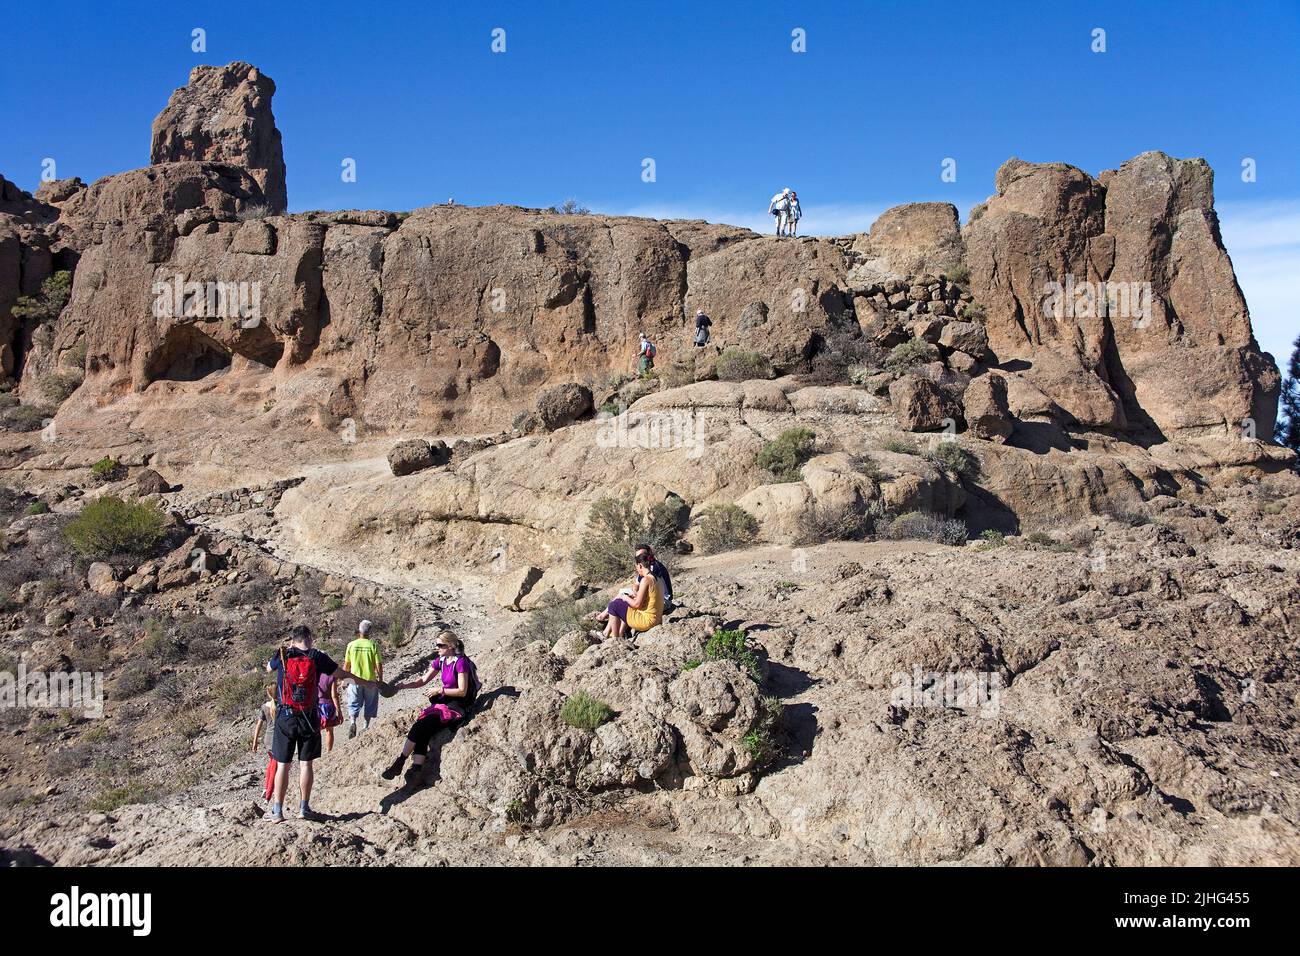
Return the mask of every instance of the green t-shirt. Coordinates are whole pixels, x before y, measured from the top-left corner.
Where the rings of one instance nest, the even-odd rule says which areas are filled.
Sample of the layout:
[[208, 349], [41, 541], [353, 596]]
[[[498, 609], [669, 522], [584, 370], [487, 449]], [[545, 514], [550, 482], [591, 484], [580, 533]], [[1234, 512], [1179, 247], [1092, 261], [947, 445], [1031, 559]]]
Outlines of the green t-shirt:
[[378, 647], [371, 639], [363, 637], [357, 637], [346, 647], [344, 667], [352, 674], [365, 680], [376, 680], [381, 662], [381, 656]]

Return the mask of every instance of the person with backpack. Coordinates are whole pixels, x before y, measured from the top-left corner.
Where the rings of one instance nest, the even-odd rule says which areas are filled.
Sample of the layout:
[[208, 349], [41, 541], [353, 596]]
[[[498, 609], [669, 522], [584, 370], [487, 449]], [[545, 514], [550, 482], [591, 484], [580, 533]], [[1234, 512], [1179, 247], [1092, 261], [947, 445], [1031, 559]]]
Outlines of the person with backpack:
[[694, 345], [697, 347], [704, 347], [709, 342], [711, 321], [705, 313], [703, 309], [698, 309], [695, 318], [695, 328]]
[[407, 785], [415, 786], [420, 779], [432, 736], [439, 730], [464, 720], [476, 702], [481, 685], [475, 665], [464, 653], [464, 644], [452, 631], [443, 631], [438, 636], [436, 644], [437, 655], [424, 675], [418, 680], [390, 685], [394, 691], [422, 687], [436, 679], [435, 687], [427, 694], [430, 703], [420, 713], [409, 731], [399, 756], [380, 774], [383, 779], [392, 780], [402, 773], [406, 760], [411, 757], [412, 765], [406, 779]]
[[664, 611], [663, 584], [651, 570], [653, 560], [639, 552], [635, 558], [637, 581], [635, 588], [623, 592], [608, 604], [605, 612], [596, 619], [605, 621], [606, 626], [602, 636], [618, 638], [626, 636], [633, 637], [638, 633], [645, 632], [661, 623]]
[[[657, 578], [661, 586], [663, 601], [663, 613], [669, 613], [674, 608], [673, 587], [670, 575], [667, 569], [656, 556], [653, 549], [649, 544], [641, 543], [635, 548], [635, 557], [638, 567], [644, 566], [648, 568], [650, 574]], [[637, 573], [636, 580], [638, 588], [644, 575]]]
[[769, 204], [769, 213], [776, 218], [776, 236], [782, 236], [785, 230], [789, 208], [789, 198], [791, 191], [788, 187], [773, 196]]
[[315, 637], [307, 626], [299, 624], [291, 630], [288, 641], [266, 665], [267, 670], [276, 675], [276, 709], [271, 758], [276, 762], [272, 802], [264, 818], [273, 823], [284, 822], [283, 801], [288, 779], [289, 766], [296, 750], [300, 765], [300, 817], [305, 820], [316, 818], [309, 803], [314, 778], [312, 762], [322, 754], [321, 717], [319, 708], [320, 680], [322, 675], [349, 678], [366, 687], [376, 687], [376, 683], [353, 674], [313, 646]]
[[[365, 679], [383, 682], [383, 665], [381, 652], [377, 644], [368, 636], [373, 622], [363, 619], [358, 625], [358, 636], [346, 646], [344, 666], [347, 670]], [[347, 739], [355, 738], [357, 731], [357, 718], [364, 715], [363, 730], [368, 728], [378, 711], [379, 693], [377, 689], [367, 690], [354, 683], [349, 685], [346, 700], [349, 717]]]
[[644, 377], [649, 374], [654, 367], [654, 359], [657, 353], [657, 349], [649, 339], [644, 332], [640, 332], [639, 359], [639, 374]]

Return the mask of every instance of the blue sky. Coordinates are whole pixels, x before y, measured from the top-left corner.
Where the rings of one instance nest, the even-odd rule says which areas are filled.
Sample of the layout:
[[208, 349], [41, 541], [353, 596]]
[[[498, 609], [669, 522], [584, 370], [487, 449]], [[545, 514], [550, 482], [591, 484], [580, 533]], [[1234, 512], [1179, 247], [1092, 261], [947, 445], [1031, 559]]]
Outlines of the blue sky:
[[[1216, 191], [1224, 232], [1263, 345], [1281, 360], [1300, 327], [1289, 292], [1300, 261], [1300, 8], [1296, 1], [1118, 3], [776, 2], [421, 3], [84, 3], [10, 5], [0, 43], [0, 88], [10, 109], [0, 147], [0, 174], [34, 190], [45, 158], [55, 159], [58, 175], [94, 178], [147, 164], [150, 122], [194, 65], [243, 59], [256, 64], [278, 83], [273, 107], [284, 138], [290, 208], [409, 208], [445, 201], [546, 206], [574, 197], [599, 212], [700, 217], [766, 228], [765, 201], [782, 185], [800, 190], [807, 233], [839, 234], [866, 229], [881, 209], [905, 201], [950, 200], [963, 214], [993, 191], [993, 173], [1007, 157], [1070, 162], [1095, 174], [1147, 149], [1206, 158], [1217, 171]], [[207, 52], [192, 52], [191, 30], [206, 30]], [[356, 159], [357, 182], [339, 177], [343, 158]], [[1244, 158], [1256, 161], [1256, 182], [1241, 181]], [[956, 160], [956, 182], [941, 181], [942, 162]], [[505, 29], [505, 53], [490, 49], [495, 28]], [[1096, 28], [1105, 30], [1105, 53], [1091, 50]], [[796, 28], [806, 35], [806, 53], [791, 50]], [[655, 162], [655, 182], [641, 179], [644, 159]]]

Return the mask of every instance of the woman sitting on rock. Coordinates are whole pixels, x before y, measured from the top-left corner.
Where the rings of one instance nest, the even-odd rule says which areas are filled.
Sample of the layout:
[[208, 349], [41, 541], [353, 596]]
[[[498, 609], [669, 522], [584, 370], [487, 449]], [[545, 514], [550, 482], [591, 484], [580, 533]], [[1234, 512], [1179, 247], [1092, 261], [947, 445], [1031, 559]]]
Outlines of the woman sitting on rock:
[[636, 569], [639, 580], [632, 589], [624, 589], [619, 596], [609, 603], [603, 616], [606, 624], [604, 636], [621, 637], [630, 630], [633, 634], [646, 631], [661, 622], [663, 611], [663, 584], [652, 572], [653, 559], [649, 557], [636, 557]]
[[463, 720], [478, 684], [473, 665], [465, 655], [463, 642], [451, 631], [443, 631], [438, 636], [436, 646], [438, 656], [431, 662], [427, 671], [420, 679], [391, 685], [393, 691], [422, 687], [439, 677], [437, 684], [427, 695], [430, 703], [419, 715], [409, 731], [398, 758], [380, 775], [390, 781], [400, 774], [408, 757], [414, 754], [410, 776], [417, 779], [423, 769], [430, 739], [439, 730]]

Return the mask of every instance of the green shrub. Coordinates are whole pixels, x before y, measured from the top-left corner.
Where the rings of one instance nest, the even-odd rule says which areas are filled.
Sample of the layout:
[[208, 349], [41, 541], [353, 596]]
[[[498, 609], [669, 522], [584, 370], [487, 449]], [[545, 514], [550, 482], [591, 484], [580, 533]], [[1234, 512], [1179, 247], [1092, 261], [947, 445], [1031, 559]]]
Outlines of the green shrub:
[[40, 324], [55, 320], [66, 305], [70, 295], [71, 273], [67, 271], [57, 271], [42, 281], [39, 294], [32, 296], [19, 296], [11, 310], [13, 317], [22, 320], [28, 324]]
[[775, 731], [784, 707], [776, 697], [764, 696], [762, 702], [759, 723], [743, 738], [743, 743], [758, 767], [762, 767], [770, 763], [777, 753]]
[[573, 570], [583, 579], [592, 583], [607, 583], [632, 574], [634, 564], [634, 549], [641, 543], [649, 544], [654, 550], [657, 558], [670, 569], [676, 545], [681, 535], [678, 523], [679, 505], [670, 500], [659, 504], [648, 513], [642, 513], [635, 507], [633, 494], [629, 493], [617, 498], [603, 497], [592, 505], [588, 515], [588, 524], [572, 557]]
[[964, 263], [960, 262], [943, 270], [943, 275], [948, 281], [960, 284], [966, 284], [969, 282], [971, 273], [969, 267]]
[[816, 438], [815, 433], [806, 427], [797, 426], [782, 431], [775, 440], [767, 442], [757, 455], [756, 461], [758, 466], [768, 471], [780, 482], [791, 482], [800, 480], [802, 466], [813, 454]]
[[703, 662], [700, 658], [692, 658], [684, 663], [681, 668], [680, 673], [684, 673], [698, 668]]
[[1071, 546], [1058, 540], [1045, 532], [1037, 531], [1025, 535], [1022, 542], [1046, 548], [1053, 551], [1064, 552], [1074, 550]]
[[399, 648], [405, 646], [413, 639], [415, 632], [413, 613], [410, 605], [405, 601], [399, 599], [390, 604], [388, 615], [388, 637], [394, 647]]
[[27, 506], [24, 512], [24, 516], [31, 516], [50, 513], [50, 509], [47, 503], [43, 500], [38, 499]]
[[838, 505], [814, 505], [810, 515], [810, 524], [806, 528], [806, 543], [812, 544], [828, 541], [851, 541], [860, 540], [868, 536], [873, 528], [873, 519], [867, 512], [846, 502]]
[[67, 400], [83, 381], [81, 375], [70, 373], [54, 373], [41, 380], [41, 392], [56, 405], [60, 405]]
[[121, 554], [139, 556], [149, 554], [163, 537], [166, 525], [166, 516], [155, 502], [128, 501], [114, 496], [104, 496], [89, 503], [64, 529], [64, 536], [76, 551], [84, 556], [99, 559]]
[[768, 359], [760, 353], [735, 347], [728, 347], [721, 352], [716, 361], [716, 375], [720, 381], [743, 381], [751, 379], [772, 379], [775, 374]]
[[884, 443], [882, 447], [887, 451], [898, 454], [919, 455], [920, 452], [915, 443], [907, 439], [890, 439]]
[[144, 635], [137, 649], [144, 657], [158, 663], [176, 662], [184, 656], [182, 644], [177, 637], [169, 634], [166, 619], [159, 617], [151, 617], [145, 622]]
[[114, 697], [119, 700], [134, 697], [149, 691], [157, 682], [158, 674], [152, 663], [146, 660], [135, 658], [126, 662], [114, 683]]
[[579, 691], [565, 700], [561, 710], [561, 719], [573, 727], [588, 731], [593, 731], [612, 718], [613, 713], [609, 705], [583, 691]]
[[542, 640], [552, 647], [563, 636], [573, 631], [585, 631], [591, 626], [587, 619], [592, 614], [605, 608], [606, 600], [599, 593], [576, 600], [559, 600], [542, 606], [531, 612], [518, 632], [523, 643]]
[[15, 405], [5, 410], [0, 418], [0, 422], [5, 430], [13, 432], [29, 432], [39, 430], [44, 427], [45, 421], [52, 416], [52, 412], [45, 408], [33, 405]]
[[885, 361], [886, 370], [893, 373], [903, 373], [915, 367], [938, 359], [939, 355], [937, 348], [921, 339], [913, 338], [896, 346], [890, 351]]
[[758, 536], [759, 526], [756, 518], [738, 506], [730, 504], [708, 506], [696, 518], [694, 522], [697, 532], [697, 539], [701, 552], [707, 555], [733, 550], [753, 543]]
[[973, 478], [979, 473], [979, 462], [975, 455], [952, 440], [941, 440], [936, 447], [923, 453], [923, 457], [937, 468], [954, 474], [962, 478]]
[[736, 663], [756, 680], [761, 679], [761, 670], [758, 657], [750, 647], [745, 632], [741, 630], [718, 629], [708, 640], [705, 647], [706, 658], [711, 661], [729, 660]]
[[877, 462], [868, 455], [859, 455], [852, 458], [852, 465], [855, 471], [879, 483], [884, 476]]
[[341, 597], [334, 595], [329, 595], [324, 602], [324, 610], [331, 613], [337, 611], [343, 607], [344, 603]]
[[914, 511], [903, 514], [885, 523], [877, 530], [881, 537], [891, 540], [902, 540], [906, 539], [923, 540], [954, 546], [963, 544], [967, 538], [968, 534], [965, 522], [959, 519], [947, 519], [931, 513]]
[[984, 542], [982, 546], [987, 549], [993, 549], [1005, 546], [1006, 542], [1005, 536], [1002, 532], [992, 529], [987, 529], [980, 533], [981, 538]]
[[91, 476], [94, 481], [101, 484], [118, 480], [125, 476], [125, 469], [115, 460], [106, 455], [91, 466]]
[[[221, 715], [229, 715], [245, 712], [250, 714], [259, 707], [266, 698], [266, 685], [270, 675], [261, 673], [238, 675], [228, 675], [218, 678], [213, 684], [214, 701]], [[269, 659], [269, 654], [263, 660]]]
[[107, 813], [129, 804], [148, 802], [155, 792], [154, 788], [142, 782], [137, 782], [107, 790], [93, 797], [88, 803], [88, 808], [96, 812]]
[[968, 303], [959, 309], [959, 316], [962, 320], [981, 323], [986, 322], [986, 312], [983, 306], [976, 303]]

